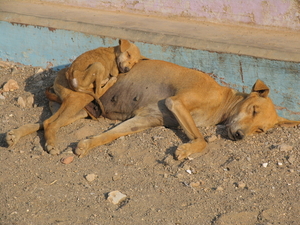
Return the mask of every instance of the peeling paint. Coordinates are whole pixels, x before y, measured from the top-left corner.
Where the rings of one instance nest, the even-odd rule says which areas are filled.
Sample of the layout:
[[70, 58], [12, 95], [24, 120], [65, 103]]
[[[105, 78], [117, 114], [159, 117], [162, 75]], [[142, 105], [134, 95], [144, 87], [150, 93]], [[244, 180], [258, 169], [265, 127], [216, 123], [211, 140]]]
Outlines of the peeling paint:
[[[187, 48], [170, 46], [164, 46], [141, 42], [134, 42], [140, 48], [142, 54], [150, 58], [164, 60], [190, 68], [194, 68], [207, 73], [220, 83], [226, 86], [229, 86], [243, 92], [250, 92], [253, 85], [257, 79], [263, 80], [271, 89], [270, 95], [276, 105], [281, 106], [278, 110], [279, 114], [290, 119], [300, 120], [300, 63], [263, 59], [259, 59], [254, 57], [213, 52]], [[0, 21], [0, 25], [1, 31], [7, 35], [0, 35], [0, 43], [5, 43], [5, 45], [1, 45], [0, 58], [3, 60], [15, 61], [27, 65], [38, 66], [46, 68], [61, 69], [68, 65], [79, 55], [88, 50], [100, 47], [104, 47], [113, 46], [118, 44], [118, 40], [113, 38], [106, 38], [92, 35], [88, 35], [78, 32], [57, 29], [51, 30], [47, 27], [40, 27]]]

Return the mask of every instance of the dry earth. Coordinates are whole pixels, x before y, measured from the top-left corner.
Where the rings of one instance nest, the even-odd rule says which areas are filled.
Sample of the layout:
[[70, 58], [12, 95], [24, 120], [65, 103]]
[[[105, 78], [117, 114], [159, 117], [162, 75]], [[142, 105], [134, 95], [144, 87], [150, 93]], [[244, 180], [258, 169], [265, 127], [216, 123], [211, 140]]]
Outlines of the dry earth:
[[[210, 142], [210, 152], [203, 156], [184, 161], [176, 161], [171, 157], [178, 144], [189, 141], [180, 129], [174, 130], [158, 127], [133, 135], [121, 138], [108, 145], [98, 147], [85, 158], [79, 159], [75, 157], [73, 162], [67, 165], [60, 162], [61, 157], [71, 156], [76, 143], [83, 138], [101, 133], [118, 122], [105, 119], [95, 121], [83, 119], [61, 129], [57, 136], [57, 145], [64, 152], [58, 156], [52, 156], [43, 151], [44, 140], [42, 130], [23, 138], [16, 146], [9, 149], [5, 141], [6, 132], [23, 124], [41, 121], [50, 116], [48, 102], [44, 94], [45, 88], [51, 85], [55, 76], [55, 71], [41, 71], [37, 68], [15, 64], [2, 63], [0, 69], [0, 87], [10, 79], [16, 80], [21, 88], [17, 90], [3, 93], [0, 100], [0, 153], [1, 191], [0, 224], [126, 224], [164, 224], [168, 225], [199, 224], [249, 224], [264, 225], [273, 224], [296, 225], [300, 222], [300, 127], [292, 128], [276, 128], [264, 134], [249, 137], [242, 141], [234, 142], [226, 139], [222, 126], [214, 127], [200, 128]], [[114, 205], [108, 199], [108, 192], [119, 190], [128, 197], [120, 204]], [[26, 101], [29, 96], [34, 96], [34, 105], [20, 106], [17, 101], [20, 96]]]

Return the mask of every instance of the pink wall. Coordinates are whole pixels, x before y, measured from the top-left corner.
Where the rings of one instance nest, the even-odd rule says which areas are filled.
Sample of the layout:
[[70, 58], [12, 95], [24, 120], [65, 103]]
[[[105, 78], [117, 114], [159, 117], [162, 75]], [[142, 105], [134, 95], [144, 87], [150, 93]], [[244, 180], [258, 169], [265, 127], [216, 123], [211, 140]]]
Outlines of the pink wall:
[[206, 21], [220, 23], [235, 23], [259, 26], [269, 26], [283, 28], [287, 28], [296, 30], [300, 30], [300, 0], [38, 0], [42, 2], [47, 2], [84, 7], [88, 7], [113, 11], [117, 11], [140, 14], [147, 15], [152, 15], [168, 17], [176, 19], [179, 18], [183, 18], [201, 21]]

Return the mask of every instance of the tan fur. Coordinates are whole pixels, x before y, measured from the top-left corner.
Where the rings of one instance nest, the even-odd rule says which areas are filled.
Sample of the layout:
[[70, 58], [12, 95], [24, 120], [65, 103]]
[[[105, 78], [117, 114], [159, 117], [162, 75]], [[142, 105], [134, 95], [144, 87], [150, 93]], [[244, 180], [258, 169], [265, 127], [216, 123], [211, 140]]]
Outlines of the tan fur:
[[[66, 75], [69, 85], [72, 90], [84, 93], [90, 94], [98, 103], [103, 111], [102, 103], [98, 100], [105, 92], [108, 88], [106, 84], [110, 78], [116, 83], [116, 78], [119, 74], [119, 72], [127, 72], [139, 61], [146, 58], [140, 54], [139, 48], [135, 45], [126, 40], [120, 40], [118, 46], [106, 48], [101, 47], [84, 53], [75, 59], [67, 71]], [[113, 85], [112, 80], [109, 84]]]
[[[223, 122], [227, 124], [229, 137], [234, 140], [239, 140], [250, 134], [263, 132], [277, 125], [298, 125], [300, 121], [292, 121], [279, 117], [271, 100], [268, 96], [269, 89], [260, 79], [255, 83], [250, 94], [240, 93], [232, 89], [221, 86], [205, 73], [185, 68], [168, 62], [152, 60], [139, 62], [129, 73], [120, 76], [117, 82], [102, 98], [107, 117], [111, 119], [123, 118], [128, 119], [119, 125], [97, 136], [80, 141], [75, 151], [76, 154], [82, 157], [95, 147], [108, 143], [122, 136], [138, 132], [151, 127], [164, 125], [168, 126], [179, 124], [189, 138], [191, 142], [180, 145], [175, 152], [175, 157], [180, 160], [185, 158], [194, 153], [204, 152], [207, 144], [197, 127], [217, 124]], [[7, 133], [6, 140], [10, 146], [16, 144], [20, 137], [44, 127], [47, 150], [52, 154], [60, 153], [55, 147], [55, 134], [59, 128], [87, 116], [83, 107], [94, 99], [85, 93], [75, 92], [67, 88], [67, 81], [65, 77], [65, 71], [60, 71], [54, 83], [55, 92], [63, 100], [62, 105], [57, 113], [44, 122], [43, 126], [36, 124], [28, 124]], [[132, 108], [135, 101], [138, 108]], [[121, 110], [117, 111], [116, 106], [120, 106]]]

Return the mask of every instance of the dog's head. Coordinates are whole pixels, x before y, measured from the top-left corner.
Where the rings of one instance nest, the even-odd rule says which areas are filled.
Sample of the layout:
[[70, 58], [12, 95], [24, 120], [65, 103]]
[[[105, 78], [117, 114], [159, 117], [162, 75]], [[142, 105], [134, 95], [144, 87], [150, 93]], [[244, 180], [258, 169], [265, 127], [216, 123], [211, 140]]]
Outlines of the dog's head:
[[291, 121], [278, 116], [274, 105], [272, 101], [268, 96], [269, 92], [269, 88], [260, 80], [257, 80], [252, 89], [252, 92], [243, 100], [236, 105], [233, 110], [232, 114], [227, 121], [228, 135], [230, 139], [235, 140], [239, 140], [244, 138], [245, 136], [257, 133], [262, 133], [277, 125], [288, 126], [295, 126], [300, 124], [300, 121]]
[[130, 71], [131, 68], [137, 63], [141, 60], [147, 59], [147, 58], [141, 55], [139, 48], [135, 45], [126, 40], [121, 40], [123, 39], [119, 40], [119, 51], [117, 54], [117, 64], [120, 72], [122, 73]]

